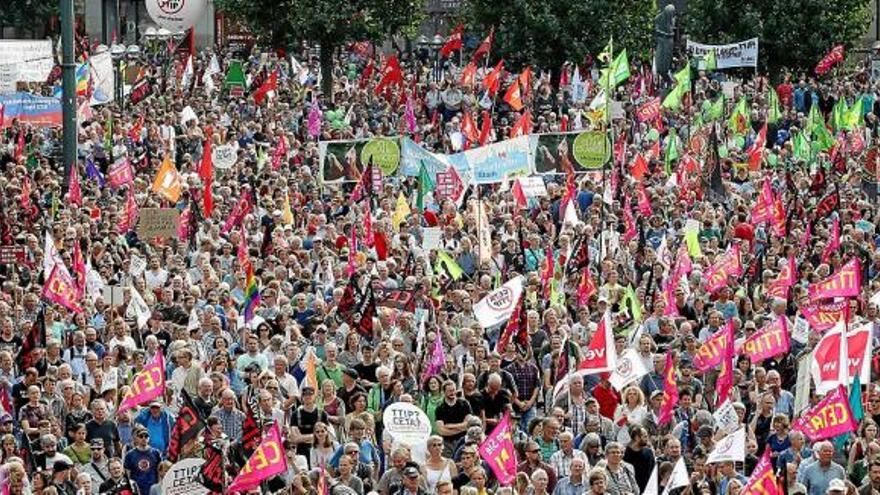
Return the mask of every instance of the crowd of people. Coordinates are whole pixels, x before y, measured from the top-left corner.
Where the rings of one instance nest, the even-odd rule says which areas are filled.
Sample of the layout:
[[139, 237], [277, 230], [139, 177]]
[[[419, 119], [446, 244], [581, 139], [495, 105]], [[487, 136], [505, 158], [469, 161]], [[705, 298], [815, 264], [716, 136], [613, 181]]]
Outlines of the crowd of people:
[[[659, 118], [640, 122], [636, 110], [673, 89], [674, 79], [632, 64], [629, 78], [608, 92], [623, 112], [590, 104], [602, 88], [600, 61], [505, 74], [502, 90], [515, 78], [523, 82], [523, 109], [484, 96], [483, 80], [496, 61], [464, 85], [456, 55], [437, 68], [433, 59], [399, 54], [403, 80], [377, 92], [388, 57], [359, 47], [335, 58], [332, 94], [323, 93], [317, 58], [296, 49], [290, 56], [254, 48], [241, 62], [248, 84], [240, 95], [222, 86], [233, 54], [204, 52], [194, 56], [193, 73], [182, 83], [187, 58], [165, 54], [136, 61], [151, 93], [135, 103], [128, 98], [80, 112], [75, 172], [67, 176], [60, 155], [62, 130], [6, 120], [1, 137], [0, 244], [16, 255], [1, 266], [0, 333], [0, 477], [6, 494], [163, 493], [161, 479], [177, 461], [219, 454], [223, 486], [239, 473], [264, 431], [280, 426], [287, 469], [250, 491], [257, 493], [392, 495], [648, 495], [660, 493], [738, 495], [766, 450], [782, 491], [792, 495], [872, 495], [880, 491], [880, 390], [861, 382], [866, 407], [857, 430], [839, 440], [812, 442], [791, 425], [819, 396], [798, 372], [824, 332], [813, 327], [786, 352], [755, 363], [743, 355], [736, 359], [730, 402], [747, 434], [745, 461], [707, 462], [712, 449], [728, 434], [716, 419], [719, 370], [695, 368], [699, 348], [730, 322], [739, 342], [783, 315], [793, 332], [810, 300], [807, 289], [857, 257], [863, 269], [860, 296], [851, 299], [850, 326], [870, 325], [872, 341], [880, 337], [878, 309], [870, 297], [880, 289], [875, 171], [867, 160], [878, 139], [878, 87], [855, 61], [829, 75], [692, 70], [682, 104], [661, 108]], [[533, 123], [524, 133], [600, 130], [614, 137], [615, 151], [601, 174], [571, 166], [542, 176], [548, 195], [519, 202], [508, 181], [469, 187], [463, 201], [416, 198], [425, 178], [391, 175], [358, 198], [359, 182], [323, 183], [320, 141], [405, 135], [435, 154], [478, 148], [462, 125], [488, 114], [484, 145], [505, 141], [528, 111]], [[610, 313], [617, 355], [634, 348], [648, 374], [619, 387], [607, 373], [577, 374], [605, 315]], [[528, 335], [498, 344], [509, 323], [483, 329], [473, 307], [491, 291], [521, 274], [525, 279], [520, 326]], [[397, 402], [412, 403], [429, 417], [431, 432], [424, 445], [408, 445], [389, 436], [382, 413]], [[509, 413], [517, 463], [514, 482], [502, 483], [480, 446]], [[149, 207], [181, 211], [179, 236], [139, 239], [137, 215]], [[120, 408], [138, 374], [163, 359], [165, 390], [147, 402]], [[735, 245], [745, 270], [709, 291], [704, 274]], [[46, 297], [45, 283], [62, 266], [79, 287], [68, 306]], [[767, 183], [787, 210], [783, 224], [752, 220]], [[154, 178], [169, 161], [179, 174], [179, 199], [157, 193]], [[834, 137], [833, 147], [799, 146], [816, 115]], [[236, 150], [233, 166], [205, 172], [206, 150], [229, 144]], [[786, 297], [768, 289], [792, 257], [797, 271]], [[840, 101], [862, 109], [854, 126], [835, 128]], [[127, 158], [135, 173], [128, 184], [111, 187], [111, 169]], [[198, 413], [198, 432], [182, 437], [178, 417], [183, 409]], [[678, 393], [671, 420], [660, 420], [669, 391], [668, 375]], [[427, 227], [442, 227], [440, 248], [423, 249]], [[690, 273], [668, 284], [683, 255], [691, 259]], [[816, 206], [833, 192], [840, 195], [832, 210], [820, 216]], [[680, 459], [688, 472], [686, 485], [672, 482]], [[270, 95], [254, 95], [269, 77], [278, 77]], [[586, 86], [587, 99], [574, 97], [573, 79]], [[685, 240], [685, 226], [698, 224], [695, 242]], [[410, 205], [397, 219], [401, 194]], [[52, 80], [33, 92], [51, 93]], [[722, 116], [710, 115], [721, 97]], [[196, 118], [180, 119], [187, 106]]]

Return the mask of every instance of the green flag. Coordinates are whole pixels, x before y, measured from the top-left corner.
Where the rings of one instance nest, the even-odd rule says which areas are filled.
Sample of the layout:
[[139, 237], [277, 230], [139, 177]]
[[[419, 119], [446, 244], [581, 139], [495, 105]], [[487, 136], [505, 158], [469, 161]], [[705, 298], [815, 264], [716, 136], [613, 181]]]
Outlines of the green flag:
[[717, 60], [716, 56], [715, 49], [710, 49], [707, 53], [705, 57], [705, 71], [713, 71], [717, 70]]
[[671, 110], [678, 110], [681, 106], [683, 97], [686, 92], [687, 86], [679, 84], [670, 91], [664, 99], [661, 105], [663, 108], [667, 108]]
[[833, 108], [831, 118], [831, 124], [835, 132], [838, 132], [846, 127], [846, 116], [848, 112], [848, 107], [844, 98], [841, 97]]
[[630, 315], [636, 324], [642, 320], [642, 309], [637, 296], [631, 285], [629, 285], [624, 289], [624, 293], [620, 303], [626, 302], [629, 308]]
[[671, 165], [673, 161], [677, 161], [680, 157], [678, 149], [678, 139], [674, 128], [670, 128], [669, 133], [666, 140], [665, 159], [664, 158], [666, 175], [671, 177], [672, 169]]
[[817, 126], [825, 126], [825, 121], [822, 115], [818, 111], [817, 105], [812, 105], [808, 114], [807, 121], [805, 128], [806, 132], [811, 132]]
[[709, 104], [706, 113], [706, 119], [709, 121], [714, 121], [722, 118], [724, 111], [724, 96], [720, 95], [715, 101]]
[[802, 131], [796, 135], [793, 141], [793, 153], [795, 158], [801, 160], [808, 162], [811, 160], [811, 154], [810, 145]]
[[603, 69], [600, 80], [603, 88], [613, 88], [620, 84], [630, 77], [630, 73], [628, 59], [626, 49], [623, 49], [614, 59], [613, 61], [607, 69]]
[[612, 49], [611, 49], [613, 41], [613, 36], [602, 50], [597, 56], [597, 58], [601, 63], [606, 64], [611, 60], [612, 56]]
[[[849, 405], [855, 420], [859, 422], [863, 419], [865, 415], [862, 398], [862, 390], [859, 372], [854, 377], [849, 393]], [[834, 438], [833, 442], [835, 447], [842, 450], [845, 446], [850, 434], [843, 434]]]
[[845, 116], [844, 123], [845, 128], [852, 131], [862, 126], [863, 120], [863, 98], [859, 97], [851, 108], [850, 107]]
[[684, 238], [686, 243], [689, 255], [693, 258], [697, 258], [702, 256], [702, 252], [698, 236], [700, 230], [694, 229], [685, 232]]
[[781, 117], [781, 112], [779, 100], [777, 93], [771, 85], [769, 88], [768, 103], [768, 107], [767, 122], [772, 124], [778, 122]]
[[425, 166], [424, 162], [422, 162], [420, 168], [418, 179], [418, 184], [419, 186], [416, 205], [420, 210], [424, 211], [424, 196], [429, 192], [435, 190], [436, 186], [433, 179]]
[[457, 280], [461, 279], [464, 273], [462, 268], [458, 264], [445, 250], [437, 250], [437, 258], [434, 269], [436, 273], [441, 273], [446, 272], [453, 280]]
[[814, 143], [816, 144], [819, 151], [826, 151], [832, 148], [835, 144], [835, 140], [824, 123], [820, 123], [811, 129], [811, 137]]
[[745, 96], [741, 97], [733, 111], [728, 121], [728, 127], [734, 136], [741, 136], [747, 133], [750, 127], [750, 119], [748, 105]]
[[686, 65], [686, 66], [677, 73], [676, 73], [674, 77], [678, 85], [685, 85], [690, 86], [690, 72], [691, 70], [690, 65]]
[[246, 81], [240, 61], [232, 60], [230, 63], [226, 76], [224, 85], [228, 87], [235, 86], [239, 86], [243, 88], [246, 86]]

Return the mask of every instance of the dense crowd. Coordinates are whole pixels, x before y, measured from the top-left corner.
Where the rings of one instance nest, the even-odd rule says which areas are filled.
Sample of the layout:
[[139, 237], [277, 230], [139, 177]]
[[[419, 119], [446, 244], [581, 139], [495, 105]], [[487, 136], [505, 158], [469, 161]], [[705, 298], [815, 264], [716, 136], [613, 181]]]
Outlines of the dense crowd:
[[[81, 109], [75, 182], [60, 161], [61, 131], [7, 121], [1, 137], [0, 245], [20, 247], [19, 258], [0, 266], [0, 465], [4, 494], [162, 493], [160, 481], [175, 462], [191, 458], [219, 459], [223, 487], [235, 478], [265, 432], [279, 426], [288, 468], [252, 489], [261, 493], [420, 495], [601, 495], [681, 494], [738, 495], [766, 450], [782, 491], [792, 495], [880, 493], [880, 392], [871, 384], [879, 369], [871, 358], [869, 380], [858, 385], [865, 406], [856, 431], [835, 440], [812, 441], [792, 424], [822, 397], [799, 370], [827, 328], [793, 334], [811, 300], [807, 289], [858, 257], [862, 271], [860, 295], [850, 299], [849, 326], [869, 325], [871, 342], [880, 337], [878, 309], [870, 297], [880, 289], [875, 169], [867, 159], [878, 137], [878, 87], [856, 63], [829, 75], [692, 71], [682, 103], [661, 108], [659, 118], [640, 122], [636, 110], [672, 89], [673, 80], [632, 64], [629, 78], [609, 91], [621, 114], [593, 100], [602, 87], [600, 62], [506, 74], [498, 99], [486, 98], [483, 82], [496, 61], [490, 60], [472, 83], [462, 84], [457, 55], [437, 67], [433, 57], [400, 56], [403, 80], [376, 91], [389, 58], [359, 47], [334, 59], [332, 94], [322, 93], [318, 59], [297, 51], [291, 56], [254, 50], [241, 63], [248, 83], [240, 96], [223, 87], [232, 54], [199, 53], [188, 76], [186, 58], [159, 53], [132, 62], [151, 89], [146, 98]], [[468, 187], [464, 200], [421, 198], [424, 177], [389, 176], [365, 195], [356, 194], [361, 182], [323, 183], [319, 141], [404, 135], [440, 155], [477, 147], [467, 122], [490, 122], [478, 140], [489, 146], [520, 133], [602, 130], [614, 137], [614, 152], [603, 173], [587, 173], [573, 165], [542, 177], [548, 194], [520, 204], [509, 182]], [[782, 315], [792, 336], [789, 350], [754, 363], [743, 354], [736, 358], [728, 402], [737, 415], [732, 426], [719, 424], [719, 366], [699, 370], [699, 348], [729, 324], [739, 344]], [[607, 313], [618, 357], [633, 349], [647, 374], [620, 387], [609, 372], [578, 374]], [[522, 312], [513, 323], [528, 334], [497, 345], [511, 324], [482, 327], [473, 307], [494, 289], [521, 274], [525, 279]], [[382, 412], [400, 401], [419, 407], [430, 421], [430, 436], [419, 446], [389, 436]], [[479, 447], [510, 413], [517, 471], [512, 482], [503, 484]], [[138, 211], [176, 207], [183, 223], [177, 236], [146, 240], [137, 236]], [[164, 360], [165, 387], [161, 395], [131, 407], [120, 407], [140, 373]], [[62, 266], [76, 283], [75, 310], [45, 298], [44, 284]], [[707, 462], [714, 447], [744, 424], [747, 450], [743, 461]], [[709, 291], [706, 274], [736, 245], [743, 271]], [[179, 175], [179, 199], [155, 192], [154, 178], [169, 161]], [[206, 152], [229, 144], [235, 149], [234, 166], [205, 170]], [[755, 221], [755, 205], [768, 197], [784, 207], [781, 221]], [[110, 187], [111, 169], [127, 158], [135, 174], [130, 184]], [[515, 78], [524, 84], [519, 112], [500, 97]], [[792, 258], [796, 269], [790, 289], [781, 295], [771, 288]], [[442, 227], [440, 248], [424, 249], [424, 228]], [[662, 418], [671, 376], [678, 398], [668, 418]], [[183, 428], [177, 418], [185, 408], [200, 420], [197, 430]], [[841, 101], [856, 112], [853, 125], [839, 126]], [[832, 147], [819, 144], [816, 118], [832, 137]], [[256, 95], [270, 77], [278, 80], [270, 95]], [[830, 194], [839, 195], [829, 211], [816, 212]], [[686, 483], [677, 482], [677, 465], [685, 466]], [[676, 272], [685, 257], [690, 267], [682, 277]], [[400, 194], [410, 204], [400, 219]], [[51, 84], [29, 88], [49, 95]], [[186, 106], [196, 117], [181, 121]]]

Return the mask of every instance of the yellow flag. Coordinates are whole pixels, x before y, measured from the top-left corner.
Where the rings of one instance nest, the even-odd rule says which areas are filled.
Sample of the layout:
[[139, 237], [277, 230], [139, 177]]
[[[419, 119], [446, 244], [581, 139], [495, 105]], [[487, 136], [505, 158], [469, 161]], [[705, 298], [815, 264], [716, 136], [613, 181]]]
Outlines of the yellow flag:
[[441, 249], [437, 251], [437, 258], [434, 269], [438, 273], [446, 273], [454, 280], [458, 280], [463, 276], [464, 272], [458, 263], [444, 250]]
[[401, 192], [398, 197], [395, 209], [392, 215], [392, 224], [395, 231], [399, 231], [400, 224], [406, 220], [411, 213], [406, 196]]
[[693, 258], [701, 257], [702, 253], [698, 237], [699, 231], [697, 230], [690, 230], [685, 232], [685, 240], [687, 244], [689, 255]]
[[152, 185], [152, 191], [167, 199], [173, 203], [177, 203], [179, 199], [181, 191], [181, 178], [176, 168], [167, 156], [166, 156], [156, 176]]
[[292, 225], [294, 220], [292, 212], [290, 203], [289, 192], [285, 192], [285, 198], [282, 213], [282, 220], [285, 225]]

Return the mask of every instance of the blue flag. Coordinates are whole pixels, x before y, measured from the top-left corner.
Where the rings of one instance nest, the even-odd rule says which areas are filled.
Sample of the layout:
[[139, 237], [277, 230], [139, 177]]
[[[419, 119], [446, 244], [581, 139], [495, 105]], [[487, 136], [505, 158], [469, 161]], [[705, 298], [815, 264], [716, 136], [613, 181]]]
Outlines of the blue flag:
[[96, 180], [101, 188], [105, 187], [105, 179], [93, 161], [90, 156], [86, 161], [86, 171], [87, 177], [93, 180]]

